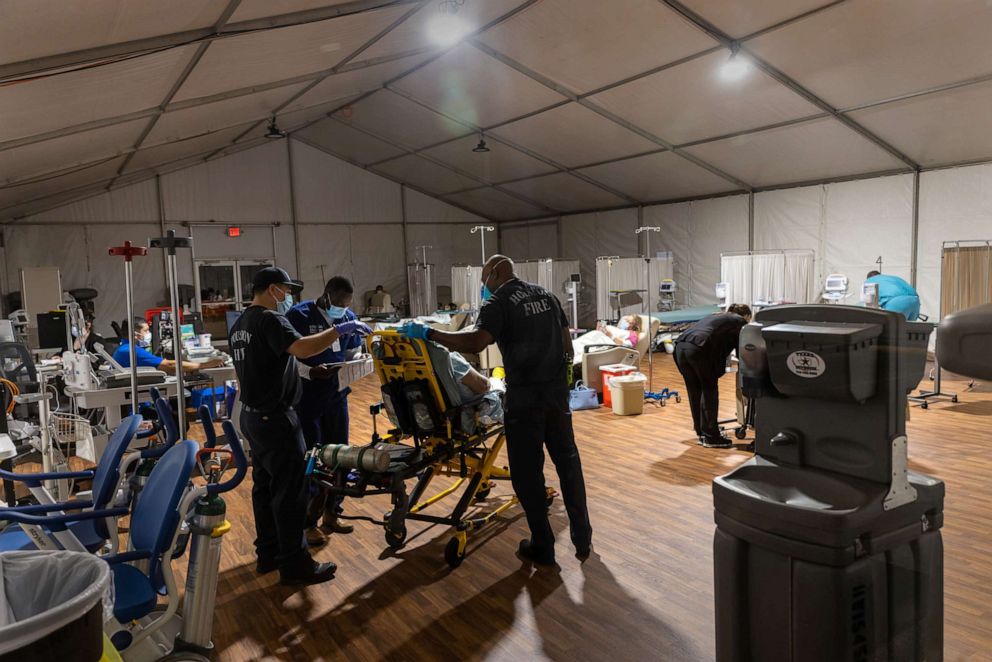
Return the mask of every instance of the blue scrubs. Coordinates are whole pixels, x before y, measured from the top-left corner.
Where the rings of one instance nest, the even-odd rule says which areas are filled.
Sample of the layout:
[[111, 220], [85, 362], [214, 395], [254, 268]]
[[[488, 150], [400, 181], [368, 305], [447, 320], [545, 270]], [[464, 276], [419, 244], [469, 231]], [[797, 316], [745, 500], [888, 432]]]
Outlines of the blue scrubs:
[[[147, 367], [158, 368], [164, 359], [153, 354], [143, 347], [135, 347], [135, 356], [138, 367]], [[125, 368], [130, 367], [130, 354], [129, 343], [122, 343], [115, 351], [112, 357], [118, 364]]]
[[[350, 388], [340, 390], [337, 376], [324, 380], [302, 379], [303, 387], [299, 410], [304, 436], [309, 447], [331, 443], [347, 444], [349, 440], [347, 398]], [[326, 315], [318, 308], [313, 300], [306, 300], [296, 305], [287, 313], [286, 318], [300, 334], [306, 336], [321, 332], [330, 327]], [[356, 335], [338, 340], [329, 348], [316, 356], [301, 360], [305, 365], [316, 366], [327, 363], [338, 363], [346, 360], [348, 352], [361, 346], [361, 338]], [[331, 321], [334, 325], [358, 318], [352, 311], [348, 310], [343, 317]]]
[[[302, 395], [298, 406], [301, 429], [308, 448], [312, 448], [329, 443], [349, 444], [349, 418], [347, 397], [351, 388], [339, 389], [339, 379], [335, 376], [329, 379], [318, 380], [302, 379]], [[326, 314], [321, 311], [313, 300], [306, 300], [294, 306], [285, 317], [299, 333], [305, 336], [315, 334], [330, 328]], [[337, 341], [329, 348], [316, 356], [301, 360], [310, 367], [328, 363], [339, 363], [345, 361], [350, 350], [360, 347], [362, 340], [357, 336], [348, 336]], [[340, 505], [343, 497], [337, 497], [333, 503], [326, 503], [326, 496], [312, 487], [306, 522], [307, 527], [315, 527], [321, 514], [325, 511], [325, 525], [333, 514], [341, 511]], [[349, 310], [341, 318], [330, 320], [334, 325], [358, 318]]]
[[917, 291], [905, 280], [896, 276], [887, 274], [882, 274], [866, 279], [867, 284], [878, 284], [879, 305], [882, 309], [902, 313], [910, 321], [917, 321], [920, 310], [920, 300]]

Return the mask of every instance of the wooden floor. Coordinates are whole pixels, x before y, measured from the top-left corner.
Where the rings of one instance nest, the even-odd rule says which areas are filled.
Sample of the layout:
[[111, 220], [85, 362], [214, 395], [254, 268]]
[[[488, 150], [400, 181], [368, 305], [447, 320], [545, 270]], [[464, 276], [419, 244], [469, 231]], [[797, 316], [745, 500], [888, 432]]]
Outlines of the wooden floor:
[[[253, 527], [250, 511], [250, 479], [227, 499], [234, 531], [225, 538], [215, 626], [215, 641], [219, 660], [556, 660], [710, 660], [714, 657], [711, 480], [749, 457], [743, 450], [703, 450], [693, 441], [688, 405], [671, 403], [636, 417], [616, 418], [607, 410], [577, 412], [574, 421], [585, 470], [596, 552], [583, 565], [570, 554], [565, 513], [557, 500], [551, 518], [557, 531], [560, 571], [526, 569], [513, 554], [528, 529], [517, 508], [484, 535], [471, 539], [463, 566], [450, 571], [441, 556], [451, 531], [411, 523], [411, 542], [399, 553], [386, 552], [381, 527], [358, 520], [354, 534], [335, 536], [316, 556], [340, 565], [334, 582], [301, 590], [279, 587], [276, 574], [259, 577], [253, 573]], [[992, 660], [992, 431], [992, 390], [986, 386], [965, 394], [963, 382], [944, 382], [948, 388], [962, 390], [960, 404], [936, 404], [926, 411], [914, 409], [909, 427], [911, 466], [944, 479], [947, 489], [945, 516], [945, 660]], [[352, 395], [352, 440], [365, 440], [371, 432], [366, 406], [376, 397], [377, 384], [367, 380]], [[682, 386], [669, 355], [656, 356], [654, 388]], [[379, 517], [389, 507], [383, 496], [345, 503], [349, 514]], [[725, 413], [732, 415], [732, 379], [722, 379]], [[508, 484], [493, 491], [505, 494]]]

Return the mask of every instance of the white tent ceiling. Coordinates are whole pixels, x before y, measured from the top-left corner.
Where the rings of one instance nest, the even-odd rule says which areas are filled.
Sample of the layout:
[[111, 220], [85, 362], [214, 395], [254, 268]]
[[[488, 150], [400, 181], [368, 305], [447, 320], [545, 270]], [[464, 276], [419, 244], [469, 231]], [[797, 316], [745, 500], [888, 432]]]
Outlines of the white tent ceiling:
[[[0, 219], [12, 218], [263, 142], [268, 116], [309, 144], [486, 217], [503, 220], [665, 201], [865, 174], [904, 171], [992, 159], [992, 39], [992, 5], [986, 0], [476, 0], [181, 0], [168, 3], [127, 0], [0, 0]], [[441, 5], [456, 6], [464, 35], [460, 42], [441, 48], [431, 38]], [[733, 48], [750, 68], [737, 80], [727, 79], [724, 66]], [[472, 152], [482, 134], [491, 151]]]

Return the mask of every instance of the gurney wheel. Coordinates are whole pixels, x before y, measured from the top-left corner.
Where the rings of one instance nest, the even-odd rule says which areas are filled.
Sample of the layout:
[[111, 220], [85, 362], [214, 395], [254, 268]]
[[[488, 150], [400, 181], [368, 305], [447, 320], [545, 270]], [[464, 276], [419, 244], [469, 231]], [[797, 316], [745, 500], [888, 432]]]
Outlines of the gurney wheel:
[[385, 529], [385, 538], [387, 545], [391, 548], [396, 549], [400, 548], [404, 545], [407, 535], [407, 531], [404, 525], [399, 531], [394, 531], [388, 528]]
[[444, 550], [444, 559], [451, 568], [457, 568], [462, 562], [465, 556], [465, 551], [461, 547], [458, 537], [451, 537]]
[[745, 427], [742, 426], [735, 429], [735, 437], [740, 440], [746, 439], [747, 432]]
[[681, 397], [680, 395], [676, 395], [675, 398], [676, 403], [681, 403]]
[[479, 489], [476, 493], [474, 497], [475, 501], [479, 502], [483, 501], [487, 499], [491, 493], [492, 489], [492, 485], [490, 484], [483, 489]]

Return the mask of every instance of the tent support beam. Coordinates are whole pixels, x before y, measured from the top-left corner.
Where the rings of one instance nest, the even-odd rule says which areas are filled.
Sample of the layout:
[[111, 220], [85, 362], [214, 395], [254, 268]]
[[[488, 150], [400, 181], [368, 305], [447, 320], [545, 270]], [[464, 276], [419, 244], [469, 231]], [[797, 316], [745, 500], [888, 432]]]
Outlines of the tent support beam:
[[918, 255], [920, 200], [920, 183], [921, 173], [918, 168], [913, 174], [912, 222], [911, 237], [911, 274], [910, 283], [914, 289], [917, 287], [918, 275]]
[[748, 58], [759, 69], [806, 100], [830, 115], [849, 129], [857, 133], [912, 169], [917, 170], [920, 166], [905, 154], [851, 118], [845, 115], [796, 81], [752, 52], [708, 21], [687, 7], [678, 0], [658, 0], [694, 25], [700, 30], [730, 50], [737, 48], [746, 53]]
[[[273, 117], [295, 101], [301, 98], [307, 93], [347, 64], [352, 61], [359, 55], [384, 37], [424, 7], [426, 1], [422, 0], [412, 8], [349, 54], [337, 64], [331, 72], [324, 76], [317, 78], [272, 110]], [[235, 141], [254, 130], [262, 122], [259, 122], [248, 128], [244, 133], [237, 137]]]
[[[572, 169], [532, 150], [500, 136], [491, 134], [488, 136], [492, 141], [506, 145], [554, 168], [560, 172], [568, 173], [582, 180], [632, 204], [637, 204], [636, 200], [625, 194], [597, 181], [583, 173], [576, 172]], [[413, 103], [467, 128], [473, 133], [485, 132], [485, 128], [474, 125], [443, 112], [436, 110], [412, 95], [402, 90], [392, 87], [387, 87], [389, 91], [400, 96]], [[420, 158], [431, 158], [421, 152]], [[504, 192], [508, 190], [499, 189]], [[479, 180], [485, 184], [484, 180]]]
[[208, 42], [245, 33], [288, 27], [353, 15], [393, 6], [420, 2], [424, 0], [355, 0], [347, 3], [232, 23], [221, 28], [216, 26], [178, 32], [26, 60], [0, 65], [0, 83], [9, 78], [24, 77], [43, 72], [93, 63], [108, 59], [120, 58], [204, 41]]
[[[411, 149], [364, 128], [346, 123], [332, 115], [330, 119], [376, 139], [404, 152], [403, 156], [415, 155]], [[480, 183], [480, 188], [489, 186], [485, 181], [473, 174], [450, 165], [426, 154], [420, 154], [419, 157], [440, 167], [455, 173], [460, 176]], [[499, 191], [531, 206], [540, 209], [545, 209], [550, 215], [557, 212], [544, 204], [508, 189], [497, 188]], [[368, 168], [371, 172], [381, 176], [389, 176], [379, 171]], [[433, 197], [438, 197], [445, 194], [429, 194]]]
[[[336, 73], [347, 73], [430, 52], [435, 49], [417, 49], [389, 56], [384, 56], [300, 76], [275, 81], [268, 83], [170, 103], [164, 112], [177, 111], [297, 84], [303, 82], [307, 82]], [[139, 119], [149, 118], [159, 113], [159, 107], [153, 107], [117, 116], [92, 121], [30, 136], [0, 142], [0, 151], [113, 125]]]
[[[134, 143], [132, 152], [127, 155], [118, 169], [114, 181], [121, 176], [133, 157], [135, 151], [140, 148], [175, 95], [188, 78], [203, 56], [211, 42], [207, 41], [199, 44], [193, 55], [165, 96], [164, 100], [159, 104], [157, 113], [153, 115]], [[214, 26], [214, 31], [219, 32], [238, 8], [242, 0], [230, 0], [223, 11]], [[108, 188], [113, 185], [113, 180]]]
[[750, 185], [697, 157], [678, 148], [672, 143], [663, 139], [600, 107], [591, 101], [560, 85], [519, 62], [492, 48], [477, 38], [471, 38], [466, 41], [479, 50], [542, 85], [589, 109], [606, 119], [672, 152], [745, 190], [750, 190]]

